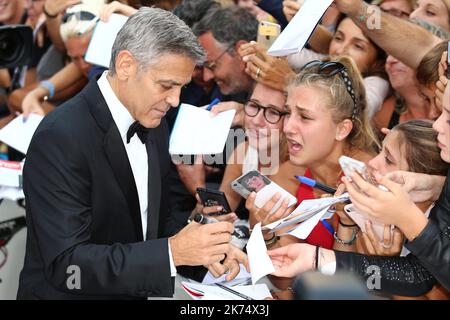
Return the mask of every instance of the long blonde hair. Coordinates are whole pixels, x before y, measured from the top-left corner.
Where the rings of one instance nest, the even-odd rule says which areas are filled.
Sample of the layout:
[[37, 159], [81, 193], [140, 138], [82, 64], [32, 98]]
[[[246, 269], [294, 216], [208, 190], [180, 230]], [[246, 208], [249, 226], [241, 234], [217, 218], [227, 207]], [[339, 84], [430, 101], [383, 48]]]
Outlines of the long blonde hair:
[[327, 101], [327, 105], [333, 112], [333, 122], [339, 123], [346, 119], [352, 119], [353, 127], [346, 140], [350, 149], [355, 149], [371, 153], [376, 152], [380, 146], [368, 119], [366, 93], [362, 77], [355, 63], [351, 57], [347, 56], [334, 57], [331, 61], [340, 63], [344, 66], [351, 81], [355, 98], [355, 104], [347, 88], [349, 85], [339, 73], [333, 76], [331, 76], [320, 72], [320, 65], [315, 64], [310, 66], [306, 65], [295, 78], [293, 78], [288, 88], [288, 92], [301, 85], [313, 86], [321, 89], [328, 93]]

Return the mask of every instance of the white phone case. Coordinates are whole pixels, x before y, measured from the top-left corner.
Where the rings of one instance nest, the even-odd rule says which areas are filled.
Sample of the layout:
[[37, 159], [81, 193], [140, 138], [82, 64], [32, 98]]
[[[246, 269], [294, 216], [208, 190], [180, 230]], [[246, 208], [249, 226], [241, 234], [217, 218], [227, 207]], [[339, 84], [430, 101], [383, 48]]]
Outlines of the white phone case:
[[256, 174], [264, 178], [266, 184], [263, 188], [256, 192], [255, 205], [259, 208], [263, 207], [276, 193], [280, 193], [282, 198], [277, 202], [269, 213], [271, 214], [275, 212], [281, 205], [283, 201], [287, 198], [289, 199], [289, 203], [288, 207], [294, 206], [297, 202], [296, 197], [291, 194], [269, 179], [265, 176], [264, 176], [256, 170], [253, 170], [241, 176], [232, 182], [231, 183], [232, 189], [246, 199], [247, 199], [251, 191], [246, 188], [241, 182], [247, 176]]

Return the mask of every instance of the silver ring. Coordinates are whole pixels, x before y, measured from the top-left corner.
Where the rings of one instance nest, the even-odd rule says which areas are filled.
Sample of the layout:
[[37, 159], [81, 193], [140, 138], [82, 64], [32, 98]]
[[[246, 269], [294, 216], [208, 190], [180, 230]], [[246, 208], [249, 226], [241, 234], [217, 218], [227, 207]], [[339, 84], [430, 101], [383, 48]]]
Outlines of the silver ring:
[[383, 242], [381, 242], [382, 247], [386, 249], [390, 249], [392, 247], [392, 243], [391, 243], [388, 245], [387, 245]]
[[258, 67], [255, 78], [257, 79], [259, 77], [261, 69]]

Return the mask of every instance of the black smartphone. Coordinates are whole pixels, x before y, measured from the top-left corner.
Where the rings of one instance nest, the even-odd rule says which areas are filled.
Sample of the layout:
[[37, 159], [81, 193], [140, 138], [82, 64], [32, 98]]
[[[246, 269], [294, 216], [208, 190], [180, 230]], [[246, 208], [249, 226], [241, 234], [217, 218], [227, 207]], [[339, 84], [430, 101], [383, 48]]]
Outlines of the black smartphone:
[[223, 192], [216, 190], [209, 189], [203, 188], [197, 188], [196, 190], [202, 202], [203, 206], [207, 207], [216, 206], [222, 206], [222, 211], [215, 214], [209, 214], [213, 216], [216, 215], [221, 215], [229, 213], [233, 212], [232, 211], [225, 195]]

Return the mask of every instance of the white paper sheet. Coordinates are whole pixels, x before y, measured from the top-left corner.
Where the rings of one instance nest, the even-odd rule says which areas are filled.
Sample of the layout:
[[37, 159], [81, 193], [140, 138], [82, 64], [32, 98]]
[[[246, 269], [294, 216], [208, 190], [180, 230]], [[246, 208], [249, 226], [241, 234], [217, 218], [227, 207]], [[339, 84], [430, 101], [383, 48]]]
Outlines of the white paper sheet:
[[21, 188], [9, 187], [0, 186], [0, 199], [8, 199], [14, 201], [25, 198], [23, 191]]
[[[195, 300], [246, 300], [239, 296], [225, 290], [217, 286], [213, 285], [205, 285], [193, 282], [181, 282], [182, 286], [185, 291], [189, 294], [189, 296]], [[266, 284], [259, 284], [255, 285], [234, 286], [230, 288], [253, 299], [258, 300], [262, 300], [266, 298], [271, 296], [269, 289]]]
[[308, 41], [315, 28], [327, 9], [334, 0], [307, 0], [293, 18], [287, 26], [275, 41], [268, 51], [268, 54], [274, 56], [285, 56], [300, 52]]
[[0, 130], [0, 141], [25, 154], [26, 154], [28, 148], [32, 137], [39, 124], [43, 118], [42, 116], [31, 113], [26, 122], [23, 122], [23, 116], [21, 115], [17, 117]]
[[186, 104], [181, 104], [170, 139], [170, 143], [169, 150], [170, 154], [196, 155], [197, 154], [218, 154], [222, 153], [226, 142], [233, 119], [235, 114], [235, 110], [231, 110], [220, 113], [214, 117], [211, 117], [210, 112], [201, 108]]
[[117, 34], [125, 23], [129, 17], [117, 14], [112, 14], [107, 22], [99, 21], [95, 28], [90, 42], [85, 56], [85, 60], [90, 63], [108, 68], [110, 64], [111, 54], [112, 48], [117, 35]]
[[276, 271], [270, 258], [267, 253], [267, 248], [265, 244], [261, 229], [261, 223], [257, 223], [254, 227], [249, 240], [247, 244], [247, 254], [249, 262], [252, 279], [252, 284], [254, 284], [263, 277]]
[[300, 224], [299, 226], [289, 232], [288, 233], [300, 239], [306, 239], [314, 228], [319, 222], [323, 216], [327, 213], [328, 207], [327, 207], [309, 219]]
[[271, 230], [276, 231], [283, 228], [305, 221], [314, 217], [324, 209], [328, 209], [332, 205], [341, 202], [347, 201], [349, 199], [348, 192], [338, 197], [321, 198], [321, 199], [306, 200], [302, 201], [298, 207], [288, 216], [284, 218], [267, 225], [266, 225], [261, 229], [266, 230]]

